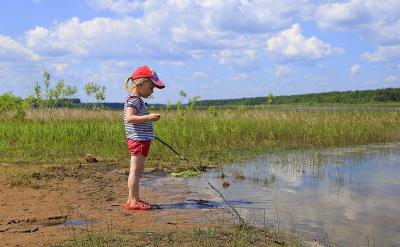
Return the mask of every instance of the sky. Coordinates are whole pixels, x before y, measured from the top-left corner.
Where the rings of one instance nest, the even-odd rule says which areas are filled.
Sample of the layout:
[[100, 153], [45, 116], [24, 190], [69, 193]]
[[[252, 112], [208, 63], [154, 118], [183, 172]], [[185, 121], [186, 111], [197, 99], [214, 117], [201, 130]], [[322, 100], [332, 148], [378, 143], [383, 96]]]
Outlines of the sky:
[[0, 2], [0, 95], [10, 91], [15, 95], [25, 98], [33, 93], [36, 83], [43, 84], [43, 71], [50, 72], [52, 86], [62, 79], [66, 84], [79, 88], [76, 96], [86, 103], [95, 101], [94, 97], [85, 95], [84, 85], [89, 81], [106, 87], [106, 102], [123, 102], [128, 92], [124, 89], [124, 81], [138, 66], [149, 65], [166, 85], [165, 89], [155, 91], [149, 103], [175, 103], [179, 100], [186, 101], [178, 95], [181, 89], [191, 98], [198, 95], [202, 99], [222, 99], [266, 96], [271, 93], [275, 95], [289, 95], [335, 91], [360, 90], [393, 87], [400, 87], [400, 0], [352, 0], [346, 1], [321, 0], [317, 1], [307, 0], [168, 0], [164, 1], [152, 0], [5, 0]]

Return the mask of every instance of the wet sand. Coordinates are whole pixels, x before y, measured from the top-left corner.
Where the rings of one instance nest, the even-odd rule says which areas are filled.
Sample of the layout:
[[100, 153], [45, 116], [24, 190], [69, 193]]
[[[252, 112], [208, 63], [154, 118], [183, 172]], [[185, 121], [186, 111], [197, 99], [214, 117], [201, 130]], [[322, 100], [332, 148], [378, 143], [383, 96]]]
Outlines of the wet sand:
[[77, 167], [72, 169], [55, 168], [50, 176], [38, 176], [39, 188], [35, 189], [28, 187], [11, 187], [8, 180], [0, 176], [0, 237], [2, 246], [43, 246], [60, 244], [73, 238], [74, 234], [105, 229], [110, 226], [114, 231], [122, 230], [130, 232], [149, 230], [159, 231], [178, 229], [189, 229], [204, 224], [210, 225], [218, 222], [226, 213], [224, 209], [210, 207], [207, 203], [204, 207], [186, 207], [188, 201], [202, 202], [211, 196], [207, 191], [193, 193], [177, 183], [170, 189], [145, 186], [153, 177], [144, 176], [141, 180], [141, 197], [159, 209], [148, 211], [128, 211], [121, 206], [127, 197], [127, 170], [118, 166], [104, 166], [96, 164], [81, 168]]

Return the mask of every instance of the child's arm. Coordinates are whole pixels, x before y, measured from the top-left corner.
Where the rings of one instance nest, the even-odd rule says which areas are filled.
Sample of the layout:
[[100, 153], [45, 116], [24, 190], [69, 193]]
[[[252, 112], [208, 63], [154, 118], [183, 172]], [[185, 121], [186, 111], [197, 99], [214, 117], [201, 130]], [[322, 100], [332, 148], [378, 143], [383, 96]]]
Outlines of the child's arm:
[[126, 119], [128, 123], [132, 123], [136, 124], [148, 122], [158, 121], [160, 118], [160, 114], [151, 113], [151, 114], [140, 116], [135, 115], [137, 111], [138, 110], [134, 107], [127, 107], [126, 114]]

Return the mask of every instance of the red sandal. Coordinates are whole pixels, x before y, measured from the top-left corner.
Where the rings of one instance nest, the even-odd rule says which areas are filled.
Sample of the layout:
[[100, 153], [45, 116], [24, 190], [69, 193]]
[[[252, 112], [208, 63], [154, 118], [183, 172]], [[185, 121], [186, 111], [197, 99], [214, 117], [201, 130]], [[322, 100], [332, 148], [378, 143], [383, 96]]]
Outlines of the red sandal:
[[125, 204], [123, 205], [125, 209], [130, 210], [150, 210], [152, 206], [147, 203], [141, 200], [140, 201], [133, 205], [127, 203], [123, 203]]

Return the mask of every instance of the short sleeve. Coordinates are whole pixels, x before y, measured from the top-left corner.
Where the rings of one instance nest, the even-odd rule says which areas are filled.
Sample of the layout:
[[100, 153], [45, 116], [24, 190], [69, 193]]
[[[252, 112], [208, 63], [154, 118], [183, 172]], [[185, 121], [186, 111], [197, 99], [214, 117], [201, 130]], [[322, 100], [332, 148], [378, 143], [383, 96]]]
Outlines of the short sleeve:
[[140, 108], [141, 103], [139, 98], [135, 97], [130, 97], [127, 101], [127, 107], [133, 107], [137, 109], [138, 111]]

